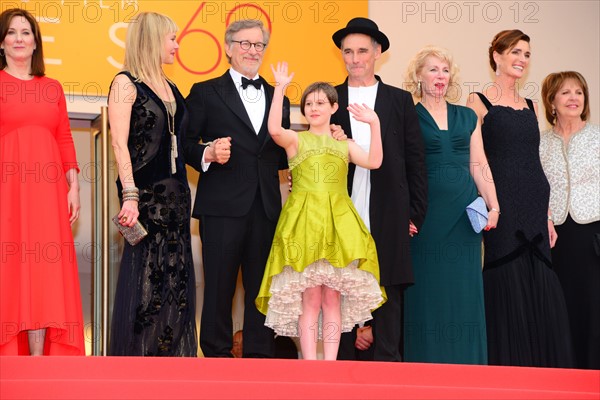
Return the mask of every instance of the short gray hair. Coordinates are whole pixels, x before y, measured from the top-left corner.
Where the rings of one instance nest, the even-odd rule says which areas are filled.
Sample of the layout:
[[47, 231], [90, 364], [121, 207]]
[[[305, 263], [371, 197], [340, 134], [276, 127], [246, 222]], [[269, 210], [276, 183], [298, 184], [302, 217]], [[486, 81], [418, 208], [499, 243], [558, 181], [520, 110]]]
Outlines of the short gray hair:
[[[238, 32], [242, 30], [255, 28], [259, 28], [262, 30], [263, 38], [263, 44], [268, 45], [270, 37], [270, 33], [268, 29], [265, 28], [263, 22], [259, 20], [249, 19], [239, 20], [232, 23], [228, 26], [225, 32], [225, 44], [230, 45], [233, 40], [233, 36]], [[228, 61], [231, 62], [230, 57], [226, 54]]]

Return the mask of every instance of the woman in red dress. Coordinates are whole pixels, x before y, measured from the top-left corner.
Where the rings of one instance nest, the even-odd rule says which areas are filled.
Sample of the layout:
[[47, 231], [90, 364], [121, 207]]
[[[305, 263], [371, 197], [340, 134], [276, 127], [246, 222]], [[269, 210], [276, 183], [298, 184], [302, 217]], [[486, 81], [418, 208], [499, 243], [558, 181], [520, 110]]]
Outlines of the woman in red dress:
[[77, 263], [71, 226], [78, 218], [80, 206], [77, 161], [69, 123], [63, 89], [58, 81], [45, 77], [41, 35], [37, 22], [29, 12], [19, 9], [8, 9], [0, 15], [0, 175], [0, 355], [84, 355], [83, 322]]

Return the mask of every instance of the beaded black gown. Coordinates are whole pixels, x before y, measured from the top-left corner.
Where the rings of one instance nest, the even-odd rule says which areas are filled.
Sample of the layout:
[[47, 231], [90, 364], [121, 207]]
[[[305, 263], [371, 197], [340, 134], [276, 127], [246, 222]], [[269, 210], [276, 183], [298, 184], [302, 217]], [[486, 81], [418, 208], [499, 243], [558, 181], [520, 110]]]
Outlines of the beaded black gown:
[[[137, 94], [132, 110], [128, 143], [135, 183], [140, 190], [139, 211], [139, 220], [148, 232], [147, 236], [134, 247], [125, 242], [117, 285], [112, 319], [109, 355], [130, 356], [197, 356], [197, 337], [195, 319], [195, 278], [191, 247], [190, 220], [191, 198], [179, 135], [184, 132], [188, 117], [183, 97], [172, 83], [171, 88], [176, 99], [175, 132], [179, 156], [176, 160], [176, 173], [171, 172], [171, 140], [168, 124], [166, 107], [160, 98], [143, 82], [135, 82], [135, 78], [125, 72], [136, 86]], [[117, 179], [117, 188], [121, 199], [121, 183]]]
[[569, 322], [563, 292], [558, 278], [552, 269], [547, 221], [550, 187], [542, 168], [539, 156], [540, 133], [532, 101], [527, 99], [528, 108], [518, 110], [503, 106], [493, 106], [483, 94], [477, 93], [488, 110], [482, 125], [484, 147], [493, 177], [501, 210], [497, 228], [484, 233], [485, 254], [483, 276], [488, 342], [488, 363], [493, 365], [533, 366], [540, 367], [572, 367], [573, 356], [570, 340]]

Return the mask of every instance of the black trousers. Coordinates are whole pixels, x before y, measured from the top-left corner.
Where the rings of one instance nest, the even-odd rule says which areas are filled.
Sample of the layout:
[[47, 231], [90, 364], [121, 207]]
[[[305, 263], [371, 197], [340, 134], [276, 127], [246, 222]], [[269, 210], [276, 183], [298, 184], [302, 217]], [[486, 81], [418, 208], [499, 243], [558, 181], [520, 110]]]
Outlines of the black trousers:
[[200, 223], [205, 288], [200, 331], [200, 345], [205, 357], [231, 357], [233, 329], [232, 316], [232, 303], [235, 292], [238, 272], [241, 265], [245, 297], [244, 301], [245, 305], [243, 331], [243, 357], [273, 358], [275, 353], [274, 333], [271, 329], [264, 326], [265, 316], [258, 311], [255, 305], [255, 299], [259, 291], [266, 263], [273, 239], [276, 223], [267, 218], [260, 196], [258, 194], [248, 214], [242, 217], [228, 217], [202, 216]]
[[578, 224], [568, 215], [564, 223], [555, 227], [558, 234], [556, 245], [552, 250], [553, 269], [557, 274], [562, 286], [569, 316], [570, 325], [576, 361], [575, 367], [581, 369], [600, 369], [600, 237], [600, 221], [584, 224]]

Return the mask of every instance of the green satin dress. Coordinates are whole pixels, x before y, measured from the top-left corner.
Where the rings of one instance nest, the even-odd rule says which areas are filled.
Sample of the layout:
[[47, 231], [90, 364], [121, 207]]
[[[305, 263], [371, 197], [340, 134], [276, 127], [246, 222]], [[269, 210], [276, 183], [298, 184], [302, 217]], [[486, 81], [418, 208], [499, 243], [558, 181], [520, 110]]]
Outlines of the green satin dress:
[[348, 332], [357, 324], [371, 319], [371, 311], [383, 303], [385, 294], [379, 283], [379, 269], [376, 248], [372, 237], [355, 208], [347, 192], [348, 158], [348, 142], [337, 141], [328, 136], [315, 135], [309, 132], [298, 132], [299, 147], [297, 155], [289, 160], [293, 181], [293, 189], [283, 208], [279, 219], [261, 287], [256, 301], [257, 309], [267, 316], [265, 324], [283, 336], [299, 336], [297, 324], [299, 316], [302, 312], [302, 293], [307, 288], [324, 285], [341, 292], [342, 332]]
[[477, 115], [469, 108], [448, 104], [448, 130], [441, 130], [426, 109], [419, 103], [416, 108], [425, 144], [428, 176], [428, 208], [426, 218], [418, 234], [411, 241], [411, 252], [416, 283], [405, 291], [405, 362], [455, 363], [466, 364], [487, 364], [486, 327], [482, 278], [481, 233], [475, 233], [468, 219], [465, 209], [477, 196], [477, 190], [470, 172], [470, 141], [477, 122]]

